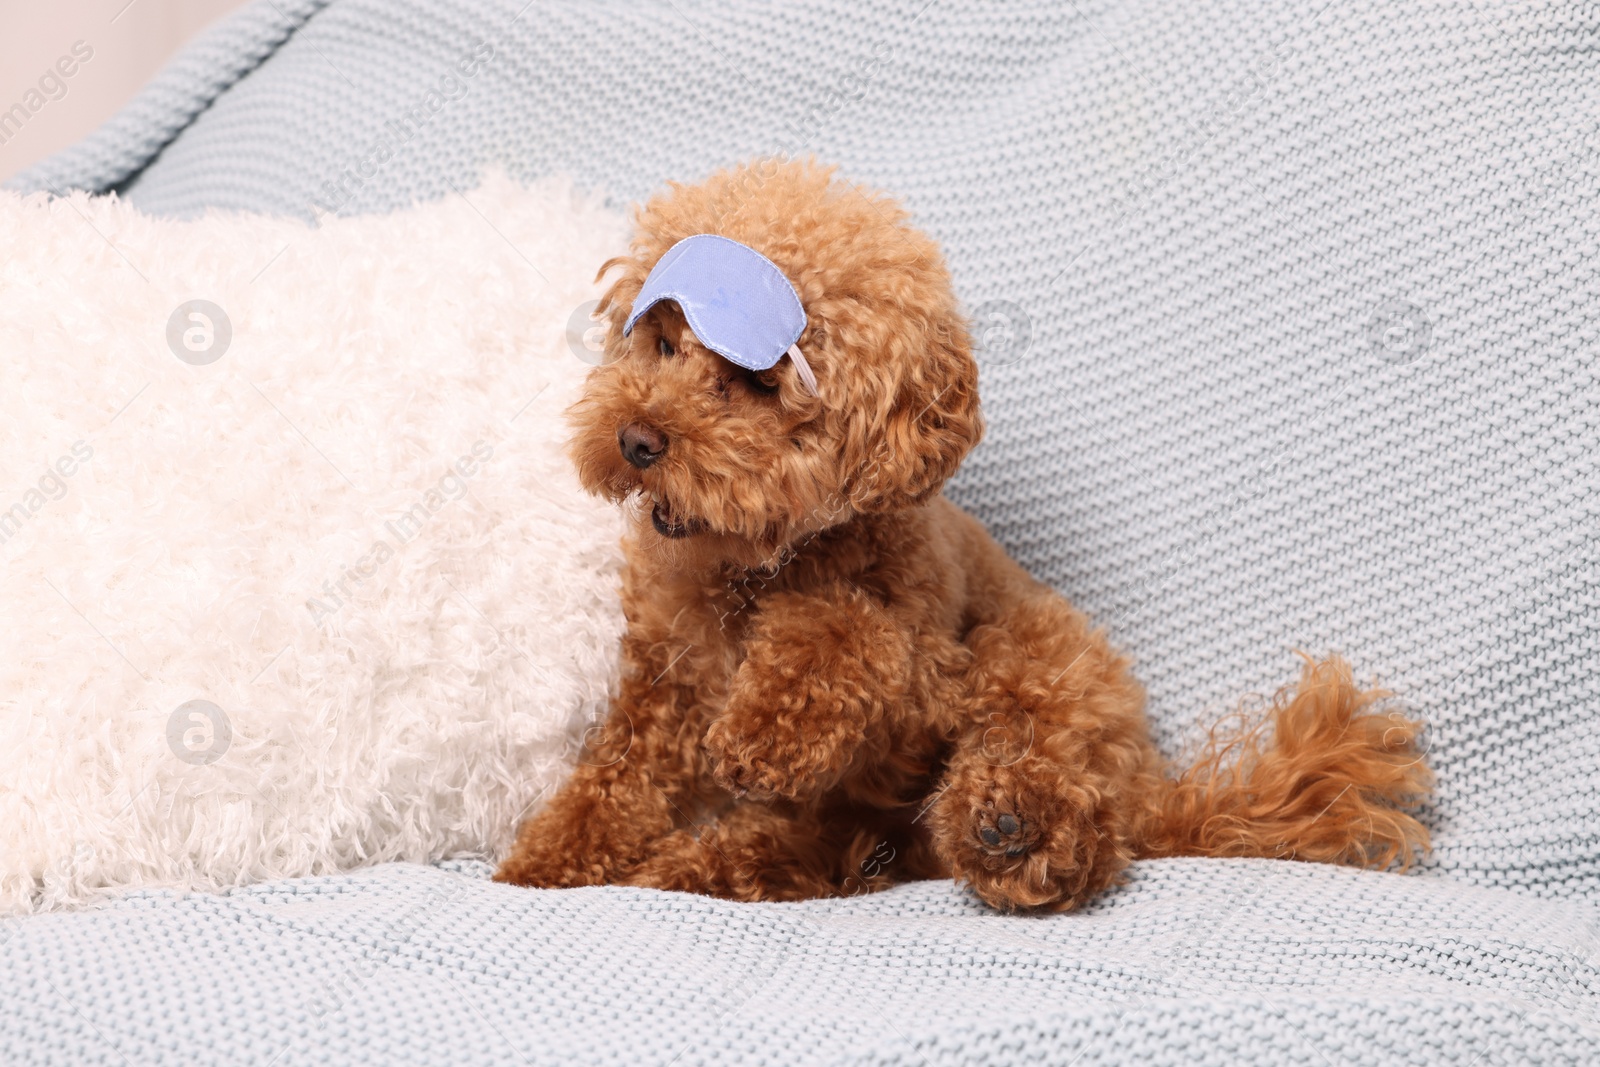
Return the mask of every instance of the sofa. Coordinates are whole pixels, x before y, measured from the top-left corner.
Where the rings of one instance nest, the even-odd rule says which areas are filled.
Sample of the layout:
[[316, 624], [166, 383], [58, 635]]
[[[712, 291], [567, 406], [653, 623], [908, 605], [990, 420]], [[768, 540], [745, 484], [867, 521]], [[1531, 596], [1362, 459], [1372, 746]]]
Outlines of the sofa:
[[794, 904], [747, 904], [628, 888], [526, 890], [491, 883], [489, 857], [375, 866], [211, 894], [137, 888], [100, 907], [0, 920], [0, 1048], [6, 1063], [1192, 1064], [1593, 1063], [1600, 1057], [1600, 224], [1593, 85], [1600, 70], [1600, 13], [1573, 1], [1512, 5], [1136, 0], [1033, 3], [809, 0], [793, 5], [605, 0], [258, 0], [195, 42], [104, 128], [14, 180], [19, 191], [115, 193], [153, 216], [249, 211], [311, 218], [375, 214], [460, 193], [495, 168], [522, 182], [564, 174], [619, 206], [742, 158], [816, 153], [850, 178], [894, 191], [944, 247], [978, 339], [987, 436], [948, 489], [1031, 571], [1091, 613], [1134, 658], [1161, 747], [1176, 756], [1241, 699], [1292, 680], [1298, 652], [1339, 652], [1421, 721], [1438, 787], [1424, 811], [1434, 850], [1411, 871], [1360, 871], [1286, 861], [1176, 859], [1136, 863], [1127, 884], [1071, 915], [996, 915], [955, 883], [919, 882], [874, 895]]

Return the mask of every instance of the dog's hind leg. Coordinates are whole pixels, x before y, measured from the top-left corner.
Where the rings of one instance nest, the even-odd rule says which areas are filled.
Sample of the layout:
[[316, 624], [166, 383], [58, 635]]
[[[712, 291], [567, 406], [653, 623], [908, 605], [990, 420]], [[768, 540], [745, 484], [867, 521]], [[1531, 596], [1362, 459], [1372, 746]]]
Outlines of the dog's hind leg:
[[1113, 883], [1133, 858], [1183, 855], [1288, 858], [1379, 867], [1406, 863], [1427, 846], [1427, 830], [1407, 809], [1426, 793], [1432, 778], [1417, 747], [1418, 723], [1373, 713], [1381, 692], [1356, 687], [1343, 661], [1308, 662], [1298, 688], [1280, 693], [1267, 717], [1234, 737], [1217, 737], [1195, 766], [1169, 772], [1148, 739], [1142, 692], [1119, 657], [1079, 612], [1052, 594], [1026, 598], [968, 636], [974, 653], [970, 722], [928, 815], [935, 846], [951, 872], [996, 908], [1071, 909]]
[[927, 870], [926, 845], [913, 840], [908, 815], [852, 811], [822, 811], [785, 804], [735, 804], [713, 825], [678, 830], [657, 842], [651, 856], [632, 870], [625, 880], [629, 884], [743, 900], [793, 900], [856, 895], [879, 890]]
[[994, 621], [974, 628], [966, 640], [974, 655], [969, 722], [926, 817], [935, 849], [954, 876], [969, 883], [981, 898], [996, 908], [1072, 908], [1113, 883], [1136, 853], [1162, 792], [1161, 760], [1149, 738], [1143, 712], [1143, 691], [1129, 674], [1126, 663], [1080, 613], [1054, 594], [1042, 592], [1013, 604]]

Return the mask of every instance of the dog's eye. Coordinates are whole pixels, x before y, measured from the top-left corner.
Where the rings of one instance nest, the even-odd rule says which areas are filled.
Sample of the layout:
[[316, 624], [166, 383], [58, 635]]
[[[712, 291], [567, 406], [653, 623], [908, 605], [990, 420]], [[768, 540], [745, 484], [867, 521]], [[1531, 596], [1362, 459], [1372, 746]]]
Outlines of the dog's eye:
[[675, 350], [672, 344], [666, 337], [663, 336], [658, 339], [658, 351], [664, 357], [670, 357], [675, 354]]

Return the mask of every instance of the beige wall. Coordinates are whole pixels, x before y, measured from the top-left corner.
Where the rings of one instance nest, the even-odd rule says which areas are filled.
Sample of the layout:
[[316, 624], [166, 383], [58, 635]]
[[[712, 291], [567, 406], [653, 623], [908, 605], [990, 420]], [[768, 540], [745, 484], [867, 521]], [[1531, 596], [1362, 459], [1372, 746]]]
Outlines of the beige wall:
[[[190, 38], [220, 17], [243, 5], [244, 0], [69, 0], [0, 0], [0, 140], [0, 180], [87, 134], [115, 112]], [[18, 105], [38, 107], [17, 129], [16, 111], [8, 122], [4, 114]], [[61, 69], [73, 69], [71, 77], [61, 77], [56, 64], [65, 57]], [[79, 56], [90, 50], [93, 55], [84, 62], [72, 54], [76, 42]]]

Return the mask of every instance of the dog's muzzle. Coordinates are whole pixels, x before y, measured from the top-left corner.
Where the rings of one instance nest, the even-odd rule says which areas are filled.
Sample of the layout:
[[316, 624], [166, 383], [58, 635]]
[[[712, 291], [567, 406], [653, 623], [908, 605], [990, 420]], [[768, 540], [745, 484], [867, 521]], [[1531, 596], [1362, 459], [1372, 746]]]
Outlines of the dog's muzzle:
[[667, 449], [667, 437], [654, 427], [635, 423], [626, 426], [620, 431], [618, 437], [620, 450], [626, 461], [637, 469], [645, 470], [659, 460]]

